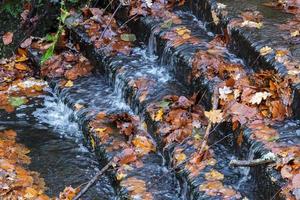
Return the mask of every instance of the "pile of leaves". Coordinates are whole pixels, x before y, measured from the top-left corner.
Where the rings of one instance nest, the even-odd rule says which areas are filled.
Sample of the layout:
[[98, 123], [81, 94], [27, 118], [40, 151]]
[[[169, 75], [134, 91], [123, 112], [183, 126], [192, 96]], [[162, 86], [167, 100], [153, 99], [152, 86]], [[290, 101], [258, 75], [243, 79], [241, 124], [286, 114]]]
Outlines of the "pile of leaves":
[[90, 63], [82, 54], [78, 53], [74, 53], [70, 51], [64, 51], [60, 53], [55, 55], [44, 63], [41, 68], [41, 75], [44, 77], [54, 78], [57, 77], [64, 78], [67, 80], [71, 80], [71, 81], [75, 80], [80, 77], [90, 74], [93, 68], [93, 67]]
[[212, 80], [218, 89], [219, 105], [223, 112], [224, 116], [229, 116], [234, 124], [238, 123], [243, 125], [252, 121], [265, 119], [276, 120], [282, 120], [291, 115], [292, 92], [291, 87], [291, 80], [287, 78], [281, 78], [276, 72], [267, 70], [262, 71], [250, 74], [246, 73], [241, 64], [231, 62], [225, 59], [225, 53], [222, 48], [224, 44], [215, 39], [212, 45], [208, 45], [208, 50], [199, 50], [194, 56], [192, 67], [192, 79], [202, 76], [209, 80]]
[[92, 134], [91, 141], [94, 148], [97, 146], [103, 147], [113, 160], [115, 164], [114, 166], [117, 173], [116, 175], [121, 185], [127, 189], [132, 197], [138, 196], [143, 199], [151, 200], [153, 198], [151, 193], [147, 191], [146, 182], [132, 175], [128, 176], [128, 174], [136, 169], [143, 167], [143, 163], [142, 159], [149, 154], [156, 152], [156, 146], [154, 142], [143, 127], [139, 127], [141, 123], [136, 116], [132, 116], [126, 113], [116, 114], [106, 114], [101, 111], [89, 125], [91, 134]]
[[45, 200], [49, 199], [44, 193], [45, 189], [45, 185], [44, 180], [40, 178], [38, 173], [31, 171], [27, 170], [26, 167], [30, 162], [30, 159], [27, 155], [30, 151], [22, 145], [16, 143], [16, 132], [12, 130], [7, 130], [0, 133], [0, 153], [1, 157], [0, 162], [0, 199], [18, 199], [21, 197], [28, 199], [36, 199]]
[[8, 59], [2, 58], [0, 61], [0, 85], [3, 86], [9, 85], [12, 81], [19, 79], [24, 79], [22, 78], [33, 76], [33, 71], [29, 66], [28, 59], [26, 51], [22, 50], [23, 49], [18, 49], [18, 51], [16, 55]]
[[195, 103], [195, 98], [190, 99], [190, 100], [183, 96], [165, 96], [161, 102], [153, 103], [148, 106], [147, 111], [153, 121], [157, 123], [156, 133], [164, 140], [164, 149], [171, 152], [173, 164], [173, 168], [178, 168], [188, 173], [190, 181], [192, 182], [200, 176], [205, 176], [206, 181], [199, 185], [199, 191], [204, 193], [209, 196], [221, 196], [224, 198], [241, 198], [240, 194], [231, 188], [224, 186], [222, 182], [224, 175], [213, 169], [203, 175], [203, 171], [209, 167], [213, 167], [217, 162], [214, 158], [213, 150], [206, 145], [207, 150], [203, 156], [200, 151], [203, 141], [204, 128], [208, 125], [208, 120], [205, 114], [204, 108]]
[[134, 34], [130, 34], [127, 29], [126, 26], [120, 27], [112, 14], [106, 13], [103, 9], [95, 8], [82, 8], [83, 18], [80, 22], [80, 24], [84, 29], [96, 48], [100, 48], [104, 50], [107, 54], [111, 54], [113, 55], [117, 53], [129, 54], [131, 50], [132, 42], [136, 41], [136, 37]]
[[28, 102], [28, 98], [39, 95], [43, 92], [43, 88], [47, 86], [46, 82], [33, 78], [31, 78], [34, 74], [29, 61], [27, 55], [26, 51], [19, 49], [17, 54], [9, 59], [1, 59], [0, 68], [0, 109], [4, 109], [8, 112], [14, 111], [16, 107], [18, 107]]

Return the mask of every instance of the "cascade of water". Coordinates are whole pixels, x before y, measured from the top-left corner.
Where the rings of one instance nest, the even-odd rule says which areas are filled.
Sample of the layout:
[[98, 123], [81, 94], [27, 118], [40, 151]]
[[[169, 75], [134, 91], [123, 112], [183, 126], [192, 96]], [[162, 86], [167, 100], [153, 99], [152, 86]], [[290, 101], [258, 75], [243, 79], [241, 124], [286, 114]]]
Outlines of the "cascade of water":
[[78, 123], [76, 123], [74, 119], [76, 118], [74, 114], [74, 111], [66, 105], [56, 92], [53, 91], [53, 89], [47, 88], [46, 90], [48, 94], [43, 96], [44, 100], [44, 104], [42, 108], [37, 108], [37, 110], [33, 112], [33, 114], [37, 120], [41, 123], [46, 124], [53, 128], [55, 132], [61, 134], [61, 137], [72, 137], [81, 138], [82, 136]]
[[157, 52], [157, 43], [155, 35], [156, 34], [159, 32], [159, 27], [157, 26], [153, 26], [155, 27], [152, 27], [150, 35], [148, 42], [147, 51], [148, 49], [148, 54], [151, 56], [156, 54]]

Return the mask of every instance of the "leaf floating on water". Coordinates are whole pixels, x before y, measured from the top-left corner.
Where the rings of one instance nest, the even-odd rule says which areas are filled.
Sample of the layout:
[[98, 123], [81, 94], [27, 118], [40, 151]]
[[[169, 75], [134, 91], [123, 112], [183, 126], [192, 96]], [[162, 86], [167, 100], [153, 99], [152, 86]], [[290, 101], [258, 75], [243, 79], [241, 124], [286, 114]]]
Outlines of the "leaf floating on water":
[[223, 114], [221, 110], [212, 110], [208, 112], [206, 110], [205, 112], [205, 116], [213, 123], [220, 123], [223, 119]]
[[27, 103], [29, 101], [24, 97], [10, 97], [9, 100], [10, 105], [14, 107], [18, 107], [22, 105]]
[[121, 36], [121, 40], [128, 42], [132, 42], [136, 41], [136, 35], [134, 34], [121, 34], [120, 38]]

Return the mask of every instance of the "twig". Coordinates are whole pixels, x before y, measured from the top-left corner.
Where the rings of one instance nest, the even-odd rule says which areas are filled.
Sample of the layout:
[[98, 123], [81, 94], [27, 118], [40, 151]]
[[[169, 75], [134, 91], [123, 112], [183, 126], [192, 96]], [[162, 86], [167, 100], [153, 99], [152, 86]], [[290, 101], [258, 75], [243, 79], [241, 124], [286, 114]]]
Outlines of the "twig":
[[86, 192], [87, 192], [88, 189], [99, 179], [102, 174], [112, 166], [113, 162], [114, 161], [111, 161], [106, 165], [98, 172], [96, 174], [87, 184], [72, 200], [77, 200]]
[[118, 6], [112, 15], [110, 19], [110, 20], [102, 33], [101, 32], [100, 41], [102, 39], [110, 24], [114, 18], [114, 16], [115, 16], [117, 12], [120, 8], [122, 5], [120, 2]]
[[[203, 158], [202, 154], [205, 152], [205, 149], [207, 145], [208, 138], [211, 132], [212, 131], [210, 131], [213, 125], [213, 124], [210, 120], [209, 123], [206, 129], [206, 130], [203, 140], [199, 153], [199, 155]], [[213, 110], [216, 110], [218, 105], [218, 92], [217, 88], [215, 88], [213, 96]]]
[[259, 165], [274, 163], [275, 161], [276, 160], [272, 159], [258, 158], [260, 159], [248, 160], [231, 160], [229, 164], [231, 166], [235, 167], [239, 166], [248, 167], [253, 167]]
[[138, 16], [139, 15], [133, 15], [133, 16], [123, 23], [119, 28], [120, 30], [122, 28], [128, 23]]

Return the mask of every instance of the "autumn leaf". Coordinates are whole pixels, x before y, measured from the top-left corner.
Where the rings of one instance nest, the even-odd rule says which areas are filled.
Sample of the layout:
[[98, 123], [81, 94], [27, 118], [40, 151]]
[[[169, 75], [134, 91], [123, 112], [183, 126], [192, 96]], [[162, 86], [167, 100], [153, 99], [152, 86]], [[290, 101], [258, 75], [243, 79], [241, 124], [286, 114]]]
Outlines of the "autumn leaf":
[[205, 116], [213, 123], [220, 123], [223, 119], [223, 112], [220, 110], [212, 110], [208, 112], [206, 110], [205, 112]]
[[300, 34], [299, 30], [294, 31], [290, 32], [291, 37], [295, 37], [300, 35]]
[[138, 153], [143, 155], [148, 153], [152, 151], [155, 151], [155, 148], [151, 140], [144, 136], [139, 136], [139, 135], [135, 137], [132, 142], [134, 146], [135, 146]]
[[26, 48], [30, 46], [32, 42], [32, 38], [30, 37], [28, 38], [20, 44], [21, 49], [22, 48]]
[[267, 46], [263, 47], [260, 49], [260, 55], [263, 56], [269, 54], [273, 52], [273, 49], [271, 47]]
[[73, 85], [73, 81], [69, 80], [68, 80], [64, 86], [67, 87], [73, 87], [74, 83]]
[[154, 120], [157, 121], [162, 121], [164, 112], [163, 113], [163, 108], [162, 108], [160, 109], [159, 109], [155, 115]]
[[264, 100], [265, 100], [270, 96], [272, 95], [268, 92], [258, 92], [254, 94], [250, 100], [250, 103], [253, 104], [257, 104], [259, 105], [263, 99]]
[[218, 25], [220, 20], [215, 11], [213, 10], [212, 9], [211, 13], [213, 21], [215, 24], [216, 25]]
[[246, 20], [242, 22], [241, 27], [246, 27], [253, 28], [262, 29], [260, 28], [264, 25], [260, 22], [257, 22]]
[[217, 171], [213, 169], [205, 174], [205, 179], [209, 181], [213, 181], [220, 180], [220, 181], [224, 179], [224, 175]]
[[28, 68], [25, 64], [21, 63], [16, 63], [15, 66], [15, 68], [19, 70], [26, 71]]
[[223, 88], [219, 88], [219, 98], [225, 100], [227, 99], [227, 95], [232, 93], [233, 92], [229, 87], [225, 86]]
[[4, 45], [10, 45], [8, 44], [12, 43], [13, 37], [13, 33], [11, 32], [6, 32], [3, 36], [2, 38]]

